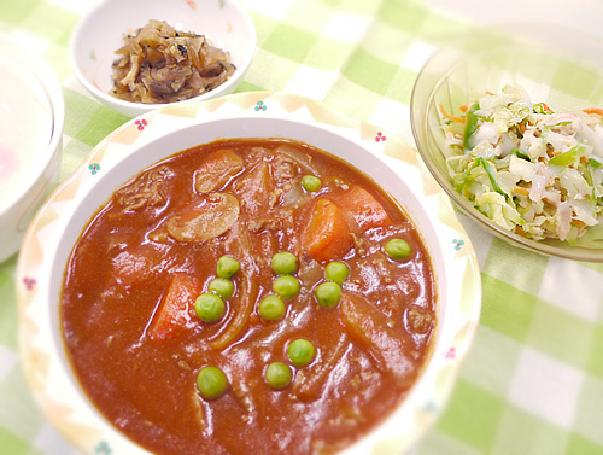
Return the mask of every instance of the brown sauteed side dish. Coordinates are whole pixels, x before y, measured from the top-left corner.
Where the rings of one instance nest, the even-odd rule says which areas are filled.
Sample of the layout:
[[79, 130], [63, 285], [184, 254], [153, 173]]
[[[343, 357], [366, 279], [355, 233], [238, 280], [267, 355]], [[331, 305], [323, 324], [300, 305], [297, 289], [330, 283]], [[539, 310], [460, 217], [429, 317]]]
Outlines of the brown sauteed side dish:
[[66, 269], [61, 307], [64, 342], [75, 373], [94, 406], [116, 427], [141, 446], [156, 453], [269, 454], [329, 453], [347, 446], [385, 419], [404, 399], [427, 360], [436, 323], [435, 282], [430, 258], [417, 230], [403, 211], [376, 183], [340, 159], [308, 145], [290, 140], [221, 140], [175, 154], [141, 172], [113, 194], [111, 198], [93, 217], [73, 249]]
[[130, 101], [148, 104], [153, 103], [168, 103], [192, 98], [214, 89], [223, 83], [234, 73], [235, 67], [230, 61], [228, 53], [209, 44], [205, 36], [176, 30], [164, 21], [151, 20], [142, 28], [138, 29], [134, 35], [124, 35], [124, 45], [116, 51], [118, 57], [113, 64], [113, 87], [111, 94], [115, 97]]

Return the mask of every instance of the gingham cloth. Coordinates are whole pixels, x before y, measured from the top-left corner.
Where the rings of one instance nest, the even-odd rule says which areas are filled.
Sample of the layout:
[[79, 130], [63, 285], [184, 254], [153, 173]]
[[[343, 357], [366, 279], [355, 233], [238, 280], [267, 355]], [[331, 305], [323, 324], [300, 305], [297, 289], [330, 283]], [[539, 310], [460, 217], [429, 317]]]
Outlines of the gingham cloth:
[[[436, 426], [416, 447], [417, 454], [603, 454], [603, 266], [542, 257], [517, 250], [483, 232], [469, 220], [463, 220], [479, 256], [482, 273], [483, 299], [481, 323], [474, 343], [448, 405]], [[385, 132], [398, 134], [412, 142], [409, 124], [409, 103], [412, 84], [421, 65], [435, 48], [472, 25], [444, 16], [415, 1], [327, 0], [247, 0], [258, 32], [258, 48], [253, 64], [238, 91], [259, 90], [287, 91], [322, 100], [335, 109], [378, 125]], [[95, 144], [128, 118], [92, 100], [75, 80], [68, 60], [68, 40], [80, 13], [90, 5], [81, 0], [0, 0], [0, 33], [9, 33], [40, 51], [53, 66], [63, 82], [66, 107], [62, 180], [78, 167]], [[75, 451], [46, 422], [30, 398], [19, 364], [17, 349], [15, 284], [15, 257], [0, 265], [0, 454], [40, 453], [65, 454]]]

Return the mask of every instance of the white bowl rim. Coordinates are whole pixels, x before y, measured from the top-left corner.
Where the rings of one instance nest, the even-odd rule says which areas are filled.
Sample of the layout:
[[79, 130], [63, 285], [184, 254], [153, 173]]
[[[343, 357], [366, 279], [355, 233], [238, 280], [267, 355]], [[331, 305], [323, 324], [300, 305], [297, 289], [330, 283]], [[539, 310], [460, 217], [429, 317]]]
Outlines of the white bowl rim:
[[[360, 145], [373, 159], [377, 146], [375, 136], [378, 129], [371, 125], [350, 119], [326, 108], [318, 102], [294, 95], [270, 94], [263, 92], [248, 92], [196, 103], [192, 123], [176, 126], [166, 117], [163, 134], [144, 136], [140, 128], [143, 118], [151, 126], [161, 115], [181, 118], [191, 114], [191, 106], [170, 106], [131, 120], [112, 133], [96, 147], [85, 164], [57, 190], [36, 217], [26, 235], [17, 270], [17, 285], [19, 308], [19, 339], [25, 374], [36, 399], [54, 425], [82, 448], [92, 450], [88, 435], [79, 428], [81, 408], [57, 413], [53, 403], [58, 399], [56, 390], [45, 380], [39, 379], [46, 374], [39, 363], [41, 352], [49, 357], [51, 366], [58, 361], [49, 321], [42, 316], [47, 309], [32, 312], [32, 302], [43, 305], [48, 300], [50, 275], [46, 269], [53, 267], [56, 251], [50, 239], [49, 225], [53, 222], [63, 229], [72, 217], [59, 217], [56, 208], [73, 204], [72, 216], [97, 183], [91, 179], [88, 165], [113, 155], [109, 169], [118, 168], [123, 159], [128, 156], [127, 147], [133, 152], [145, 147], [167, 133], [216, 120], [246, 118], [228, 111], [229, 106], [248, 111], [260, 101], [282, 109], [283, 120], [292, 120], [288, 115], [294, 116], [293, 122], [324, 130]], [[481, 303], [481, 288], [476, 256], [470, 241], [456, 217], [448, 199], [421, 163], [415, 151], [391, 136], [384, 148], [385, 155], [402, 147], [404, 155], [399, 162], [390, 157], [377, 155], [384, 164], [398, 164], [404, 168], [412, 197], [417, 200], [432, 226], [438, 225], [436, 248], [427, 246], [428, 250], [447, 248], [438, 253], [451, 263], [434, 270], [437, 280], [442, 280], [450, 291], [437, 299], [454, 296], [447, 305], [456, 308], [457, 325], [439, 326], [437, 334], [446, 333], [446, 337], [438, 347], [435, 341], [431, 354], [409, 394], [385, 420], [343, 451], [365, 454], [363, 443], [388, 443], [391, 449], [408, 448], [429, 428], [443, 407], [461, 363], [472, 341], [478, 322]], [[87, 399], [85, 392], [78, 388], [78, 400], [84, 400], [95, 415], [96, 427], [88, 432], [142, 452], [142, 448], [114, 427], [104, 422], [104, 417]], [[403, 431], [389, 432], [390, 440], [375, 439], [375, 434], [391, 420], [395, 423], [402, 420], [412, 425]], [[35, 237], [43, 229], [44, 249], [37, 249]], [[61, 363], [60, 370], [69, 370], [71, 382], [76, 381], [69, 365]], [[430, 212], [420, 196], [427, 196], [431, 200]], [[124, 139], [128, 145], [112, 142], [118, 137]], [[65, 191], [75, 189], [77, 193], [66, 198]], [[464, 247], [458, 249], [454, 242], [463, 240]], [[40, 281], [31, 286], [32, 273]], [[32, 329], [32, 317], [41, 323]], [[223, 117], [213, 117], [221, 108]], [[356, 132], [356, 139], [349, 137], [350, 131]], [[391, 418], [401, 409], [405, 414]], [[382, 448], [375, 453], [392, 453]], [[134, 134], [139, 136], [133, 142], [129, 141]], [[404, 440], [397, 440], [403, 432]]]
[[102, 0], [95, 4], [85, 13], [81, 17], [72, 35], [70, 42], [70, 57], [74, 71], [78, 80], [88, 91], [108, 105], [112, 105], [125, 109], [134, 109], [141, 112], [156, 109], [167, 106], [189, 103], [193, 100], [197, 101], [211, 99], [215, 98], [229, 91], [232, 87], [240, 82], [239, 79], [247, 70], [251, 64], [254, 57], [257, 43], [257, 33], [253, 22], [247, 10], [237, 0], [229, 0], [229, 4], [236, 10], [244, 22], [252, 42], [250, 47], [252, 50], [245, 58], [243, 64], [236, 67], [234, 73], [223, 83], [214, 89], [210, 91], [189, 99], [168, 103], [148, 103], [150, 104], [132, 102], [111, 96], [96, 87], [81, 71], [79, 61], [77, 57], [77, 41], [84, 29], [86, 24], [109, 0]]
[[[57, 77], [52, 69], [43, 58], [28, 51], [28, 60], [27, 64], [23, 64], [26, 69], [30, 71], [43, 89], [48, 99], [48, 102], [52, 112], [52, 126], [50, 139], [46, 148], [40, 153], [39, 160], [33, 160], [34, 171], [30, 174], [27, 184], [22, 186], [15, 198], [11, 199], [5, 204], [0, 204], [0, 219], [18, 204], [29, 194], [40, 179], [50, 164], [61, 143], [64, 125], [65, 110], [63, 94], [61, 85]], [[22, 47], [14, 39], [10, 38], [0, 37], [3, 42], [7, 42], [14, 46]]]

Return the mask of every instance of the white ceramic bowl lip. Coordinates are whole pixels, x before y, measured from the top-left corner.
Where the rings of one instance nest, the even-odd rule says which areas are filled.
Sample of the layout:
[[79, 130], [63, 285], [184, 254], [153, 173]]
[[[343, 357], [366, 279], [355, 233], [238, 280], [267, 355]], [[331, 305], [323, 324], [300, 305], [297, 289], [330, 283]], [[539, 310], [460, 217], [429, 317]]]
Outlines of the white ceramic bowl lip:
[[[106, 104], [114, 107], [122, 112], [135, 112], [136, 115], [169, 105], [187, 103], [193, 100], [205, 100], [214, 98], [231, 92], [241, 81], [252, 61], [255, 53], [257, 38], [254, 24], [249, 14], [237, 0], [228, 0], [228, 4], [244, 23], [243, 38], [248, 41], [248, 51], [242, 61], [237, 64], [235, 71], [228, 80], [211, 91], [190, 99], [169, 103], [136, 103], [114, 97], [98, 88], [83, 72], [80, 59], [78, 55], [78, 41], [85, 31], [94, 21], [95, 16], [110, 0], [101, 0], [82, 17], [72, 35], [70, 43], [70, 51], [73, 68], [77, 78], [84, 87], [93, 95]], [[166, 1], [166, 7], [174, 7], [174, 4]], [[207, 36], [208, 40], [212, 43], [212, 36]], [[123, 30], [120, 35], [127, 32]], [[198, 32], [203, 33], [202, 29]], [[155, 18], [161, 20], [163, 18]]]
[[[14, 198], [4, 204], [0, 203], [0, 219], [12, 209], [29, 194], [40, 179], [55, 157], [59, 150], [62, 139], [62, 135], [64, 126], [64, 115], [65, 111], [63, 93], [60, 83], [51, 67], [41, 58], [28, 51], [23, 51], [27, 53], [27, 62], [23, 63], [24, 67], [32, 71], [32, 75], [36, 78], [44, 90], [46, 94], [52, 113], [52, 125], [51, 136], [47, 147], [36, 157], [40, 158], [32, 161], [33, 171], [29, 173], [29, 179], [26, 186], [24, 184]], [[14, 39], [5, 38], [0, 35], [0, 45], [8, 43], [12, 46], [21, 47]]]
[[[480, 284], [476, 258], [469, 239], [456, 219], [447, 199], [418, 161], [414, 152], [391, 136], [387, 145], [376, 143], [376, 128], [347, 118], [343, 120], [316, 102], [295, 96], [243, 93], [197, 104], [198, 111], [172, 106], [145, 115], [146, 131], [139, 131], [140, 119], [134, 119], [115, 131], [93, 151], [87, 163], [52, 196], [33, 222], [24, 242], [17, 273], [20, 322], [20, 344], [25, 373], [36, 398], [56, 426], [85, 451], [94, 451], [96, 444], [107, 443], [118, 453], [144, 453], [141, 448], [105, 420], [83, 392], [73, 374], [64, 352], [57, 308], [65, 264], [74, 243], [97, 206], [104, 203], [117, 186], [153, 163], [176, 151], [223, 137], [291, 137], [323, 148], [356, 166], [361, 162], [367, 175], [386, 179], [381, 186], [400, 202], [415, 224], [432, 258], [437, 290], [439, 324], [429, 357], [411, 391], [394, 412], [344, 452], [364, 455], [385, 443], [397, 451], [411, 446], [427, 429], [442, 409], [461, 361], [469, 347], [479, 318]], [[382, 155], [403, 148], [407, 154], [396, 159]], [[88, 164], [101, 164], [96, 176], [88, 170]], [[257, 108], [260, 100], [269, 108], [268, 114]], [[336, 144], [332, 150], [320, 143], [330, 141]], [[403, 201], [396, 194], [409, 196]], [[387, 450], [374, 453], [393, 453]]]

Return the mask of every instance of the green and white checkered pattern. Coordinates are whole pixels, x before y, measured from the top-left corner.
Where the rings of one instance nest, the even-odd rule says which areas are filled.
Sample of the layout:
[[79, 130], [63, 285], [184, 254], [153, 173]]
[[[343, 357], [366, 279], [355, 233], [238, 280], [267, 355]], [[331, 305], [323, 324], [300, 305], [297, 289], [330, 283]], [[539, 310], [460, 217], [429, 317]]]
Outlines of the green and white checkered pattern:
[[[483, 305], [480, 329], [450, 401], [435, 429], [416, 447], [417, 454], [603, 454], [603, 266], [542, 257], [515, 249], [483, 232], [469, 220], [463, 221], [472, 239], [482, 266]], [[247, 0], [258, 32], [258, 48], [254, 62], [238, 91], [257, 90], [287, 91], [319, 99], [335, 109], [375, 124], [387, 132], [398, 134], [411, 141], [409, 122], [410, 93], [417, 72], [433, 49], [471, 26], [431, 10], [422, 3], [410, 0]], [[127, 118], [93, 101], [75, 80], [69, 65], [68, 39], [81, 11], [90, 5], [80, 0], [0, 0], [0, 32], [15, 36], [43, 53], [64, 82], [66, 113], [62, 178], [67, 177], [85, 158], [94, 145]], [[0, 454], [42, 453], [63, 454], [74, 451], [49, 425], [37, 410], [27, 390], [16, 353], [16, 305], [14, 281], [16, 257], [0, 265]], [[583, 86], [603, 93], [603, 83], [596, 80], [583, 81]]]

